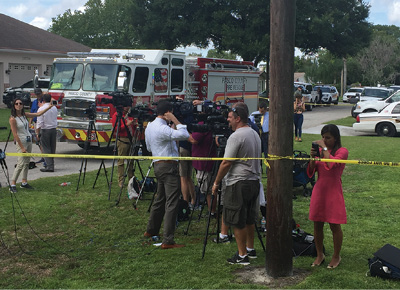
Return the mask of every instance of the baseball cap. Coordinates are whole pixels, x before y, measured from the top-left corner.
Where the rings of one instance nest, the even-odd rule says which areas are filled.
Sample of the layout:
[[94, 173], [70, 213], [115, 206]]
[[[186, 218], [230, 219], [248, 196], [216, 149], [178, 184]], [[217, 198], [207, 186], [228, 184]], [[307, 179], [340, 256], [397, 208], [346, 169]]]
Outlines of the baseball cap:
[[39, 88], [35, 88], [34, 90], [34, 94], [41, 94], [42, 92], [43, 91]]

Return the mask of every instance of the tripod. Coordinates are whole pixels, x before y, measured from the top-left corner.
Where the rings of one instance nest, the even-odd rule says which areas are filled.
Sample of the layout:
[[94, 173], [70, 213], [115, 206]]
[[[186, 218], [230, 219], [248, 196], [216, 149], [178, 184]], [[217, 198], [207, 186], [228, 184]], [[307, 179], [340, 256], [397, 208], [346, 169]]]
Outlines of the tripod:
[[[139, 138], [144, 131], [143, 123], [139, 123], [135, 131], [134, 136], [131, 143], [129, 156], [137, 156], [138, 151], [141, 147], [140, 140]], [[138, 166], [140, 172], [142, 177], [142, 181], [144, 178], [143, 172], [142, 170], [138, 159], [128, 159], [127, 165], [124, 172], [122, 183], [118, 197], [116, 201], [116, 205], [118, 205], [119, 204], [122, 193], [124, 186], [125, 180], [128, 175], [128, 171], [132, 162], [134, 162], [133, 173], [133, 177], [135, 172], [136, 166]], [[144, 180], [141, 188], [139, 196], [140, 196], [142, 191], [144, 187]], [[133, 147], [132, 144], [136, 144]], [[149, 170], [150, 172], [150, 167]]]
[[[95, 120], [95, 116], [96, 115], [93, 114], [89, 115], [89, 122], [87, 132], [87, 137], [84, 144], [84, 155], [87, 155], [91, 142], [95, 140], [97, 140], [97, 144], [98, 149], [100, 147], [100, 143], [98, 139], [97, 132], [94, 120]], [[85, 159], [82, 159], [81, 166], [79, 171], [80, 173], [79, 174], [76, 191], [78, 191], [81, 177], [82, 173], [82, 169], [84, 165], [84, 171], [83, 175], [82, 184], [84, 184], [87, 166], [87, 158], [83, 158]], [[94, 131], [94, 139], [92, 140], [92, 134]], [[106, 174], [107, 182], [108, 184], [108, 178]]]
[[[128, 138], [131, 145], [132, 145], [132, 136], [127, 126], [124, 118], [123, 117], [123, 106], [118, 106], [116, 107], [117, 111], [117, 118], [112, 130], [111, 136], [107, 145], [107, 150], [110, 146], [111, 140], [112, 140], [112, 136], [114, 136], [114, 132], [116, 132], [116, 136], [114, 145], [113, 150], [113, 156], [115, 157], [117, 152], [117, 144], [119, 141], [119, 136], [120, 132], [121, 124], [122, 123], [127, 132]], [[107, 178], [107, 182], [109, 186], [109, 189], [108, 200], [110, 200], [113, 175], [115, 163], [115, 158], [113, 160], [110, 180], [108, 182], [108, 178]], [[101, 170], [103, 167], [106, 177], [107, 177], [107, 171], [105, 167], [104, 160], [103, 158], [100, 165], [94, 182], [93, 187], [94, 188]]]
[[[4, 149], [4, 151], [0, 149], [0, 164], [3, 171], [5, 175], [6, 180], [9, 188], [11, 189], [11, 185], [10, 181], [8, 168], [5, 160], [6, 156], [5, 154], [11, 134], [11, 130], [10, 129], [8, 136]], [[3, 129], [7, 127], [5, 127], [0, 128]], [[0, 182], [0, 186], [1, 188], [1, 184]]]

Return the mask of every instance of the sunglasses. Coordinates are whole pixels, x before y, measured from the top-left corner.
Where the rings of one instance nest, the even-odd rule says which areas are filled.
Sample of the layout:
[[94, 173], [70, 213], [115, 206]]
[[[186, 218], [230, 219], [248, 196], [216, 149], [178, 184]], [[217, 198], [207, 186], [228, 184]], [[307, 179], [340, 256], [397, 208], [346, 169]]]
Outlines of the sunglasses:
[[21, 102], [16, 102], [15, 105], [23, 105], [23, 103]]

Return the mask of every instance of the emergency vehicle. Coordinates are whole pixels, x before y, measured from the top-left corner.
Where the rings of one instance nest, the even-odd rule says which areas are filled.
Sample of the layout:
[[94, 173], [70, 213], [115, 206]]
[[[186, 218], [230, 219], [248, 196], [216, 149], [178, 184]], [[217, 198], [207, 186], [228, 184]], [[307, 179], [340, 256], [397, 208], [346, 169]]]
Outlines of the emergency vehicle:
[[[117, 82], [120, 75], [126, 76], [125, 91], [133, 96], [133, 106], [144, 104], [151, 106], [161, 98], [178, 97], [190, 102], [195, 99], [218, 101], [225, 105], [240, 101], [248, 104], [250, 112], [257, 110], [259, 70], [254, 67], [252, 62], [198, 57], [186, 57], [183, 52], [164, 50], [134, 50], [94, 49], [90, 52], [82, 53], [77, 52], [69, 53], [67, 58], [56, 58], [53, 64], [49, 93], [58, 103], [59, 114], [58, 119], [58, 133], [59, 141], [74, 142], [82, 146], [86, 139], [89, 121], [86, 110], [95, 107], [96, 113], [95, 125], [98, 139], [101, 143], [107, 143], [111, 137], [113, 126], [111, 119], [116, 110], [113, 104], [104, 102], [103, 99], [113, 99], [107, 94], [118, 90]], [[90, 140], [97, 142], [95, 136], [91, 136]]]

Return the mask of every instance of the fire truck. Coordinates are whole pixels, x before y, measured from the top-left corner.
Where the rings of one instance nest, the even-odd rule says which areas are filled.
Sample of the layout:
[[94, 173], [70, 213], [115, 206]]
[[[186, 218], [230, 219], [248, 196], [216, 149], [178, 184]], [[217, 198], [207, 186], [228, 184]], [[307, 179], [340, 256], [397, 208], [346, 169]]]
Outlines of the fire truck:
[[198, 57], [186, 57], [183, 52], [164, 50], [127, 50], [105, 49], [92, 49], [91, 52], [81, 52], [68, 53], [68, 57], [55, 59], [52, 69], [49, 91], [53, 99], [57, 100], [59, 112], [58, 117], [58, 140], [76, 143], [82, 147], [87, 137], [89, 118], [87, 110], [94, 107], [95, 113], [95, 126], [98, 136], [90, 136], [89, 140], [105, 144], [109, 142], [112, 133], [113, 125], [111, 119], [116, 110], [113, 104], [103, 100], [113, 98], [107, 94], [118, 91], [118, 81], [121, 75], [125, 76], [124, 91], [133, 96], [133, 106], [147, 104], [151, 106], [161, 98], [178, 98], [190, 101], [197, 99], [203, 100], [207, 99], [229, 105], [236, 102], [245, 102], [249, 107], [250, 112], [257, 110], [258, 94], [258, 83], [260, 72], [254, 67], [252, 62]]

